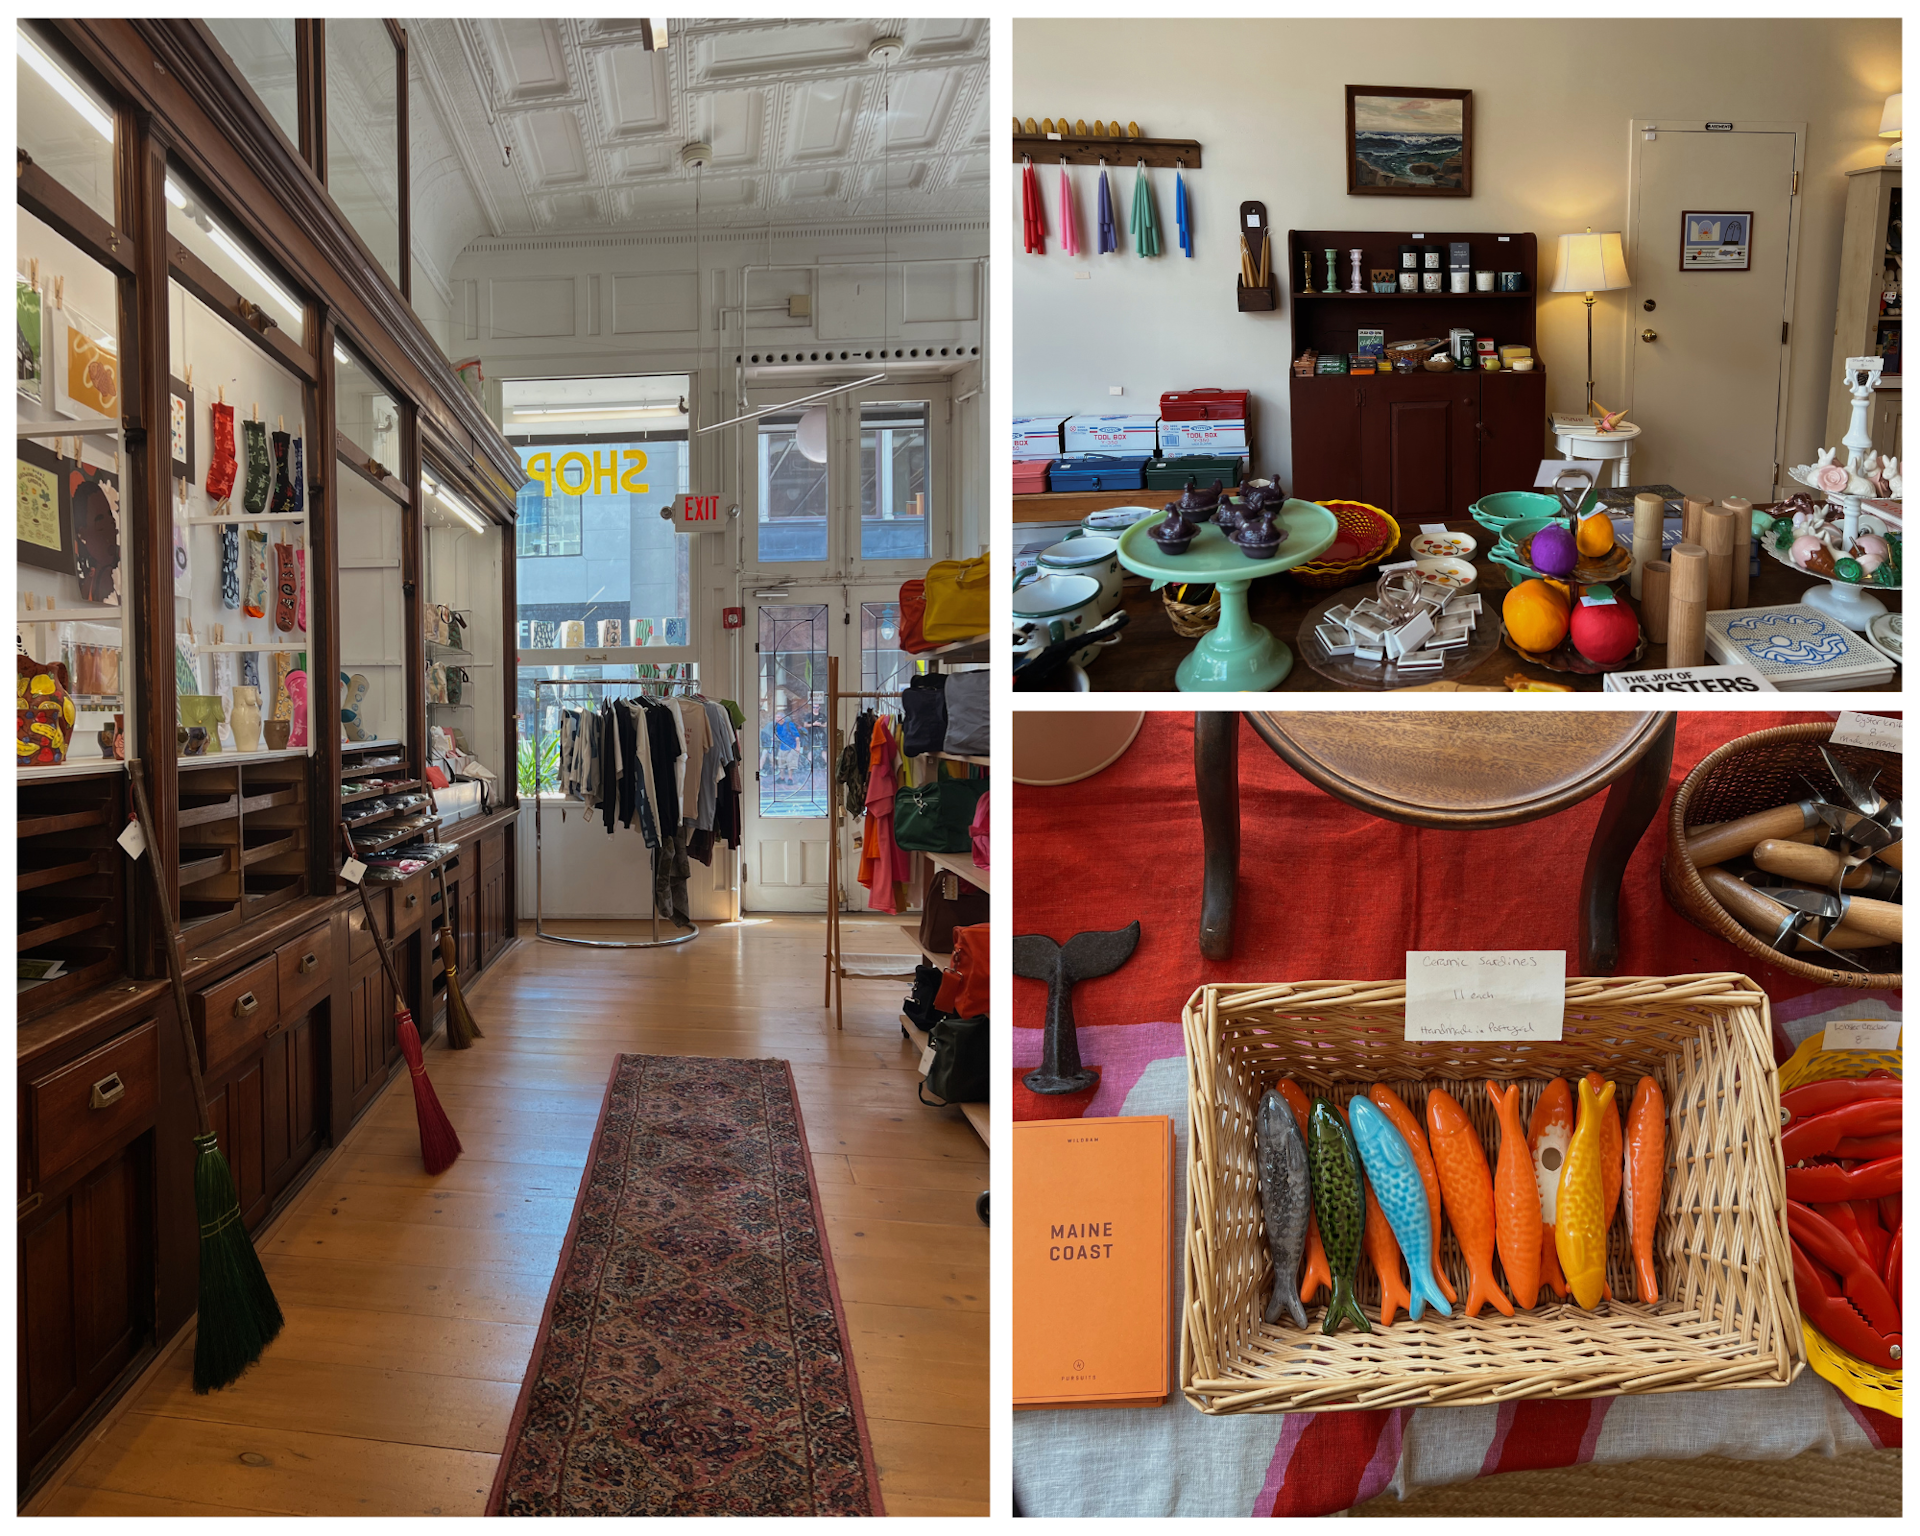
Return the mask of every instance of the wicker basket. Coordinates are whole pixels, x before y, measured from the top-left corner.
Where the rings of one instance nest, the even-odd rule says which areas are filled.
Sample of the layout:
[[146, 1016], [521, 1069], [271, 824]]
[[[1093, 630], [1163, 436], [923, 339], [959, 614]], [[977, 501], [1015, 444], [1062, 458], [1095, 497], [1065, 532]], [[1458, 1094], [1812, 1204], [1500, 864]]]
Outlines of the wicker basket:
[[1337, 590], [1353, 584], [1356, 577], [1391, 553], [1400, 542], [1399, 524], [1383, 509], [1359, 502], [1333, 500], [1319, 504], [1333, 513], [1341, 528], [1348, 532], [1362, 532], [1375, 519], [1385, 524], [1387, 532], [1384, 540], [1358, 558], [1329, 563], [1309, 562], [1291, 569], [1287, 574], [1306, 588], [1324, 590]]
[[1212, 592], [1206, 602], [1201, 604], [1189, 604], [1178, 602], [1172, 597], [1169, 589], [1162, 589], [1163, 600], [1175, 633], [1183, 638], [1198, 638], [1208, 633], [1216, 627], [1220, 619], [1221, 601], [1217, 589]]
[[[1667, 849], [1661, 872], [1663, 888], [1672, 906], [1695, 925], [1722, 938], [1748, 954], [1802, 977], [1835, 987], [1900, 989], [1900, 945], [1890, 945], [1852, 952], [1870, 969], [1864, 972], [1832, 968], [1777, 951], [1734, 920], [1708, 891], [1685, 852], [1685, 830], [1730, 820], [1807, 798], [1809, 780], [1834, 804], [1845, 803], [1817, 748], [1832, 735], [1830, 721], [1782, 726], [1734, 739], [1704, 758], [1687, 777], [1674, 797], [1669, 818]], [[1899, 755], [1838, 746], [1830, 749], [1838, 760], [1858, 771], [1880, 770], [1879, 786], [1891, 798], [1900, 796], [1901, 766]]]
[[[1902, 1417], [1902, 1372], [1865, 1362], [1827, 1339], [1802, 1315], [1800, 1324], [1812, 1369], [1853, 1401]], [[1901, 1050], [1825, 1050], [1823, 1035], [1808, 1038], [1779, 1069], [1779, 1085], [1782, 1093], [1801, 1084], [1840, 1077], [1859, 1078], [1880, 1067], [1902, 1075]]]
[[[1726, 973], [1658, 978], [1570, 979], [1562, 1043], [1406, 1043], [1403, 981], [1202, 986], [1184, 1010], [1191, 1132], [1181, 1388], [1190, 1403], [1207, 1414], [1469, 1404], [1788, 1384], [1806, 1365], [1784, 1223], [1784, 1179], [1767, 997], [1745, 976]], [[1377, 1081], [1388, 1081], [1419, 1116], [1430, 1086], [1444, 1086], [1470, 1114], [1493, 1163], [1499, 1136], [1485, 1080], [1520, 1080], [1524, 1122], [1547, 1077], [1602, 1070], [1629, 1096], [1639, 1074], [1657, 1078], [1668, 1102], [1668, 1169], [1655, 1247], [1663, 1300], [1653, 1307], [1616, 1299], [1591, 1312], [1549, 1298], [1530, 1312], [1397, 1320], [1390, 1328], [1321, 1335], [1324, 1304], [1310, 1308], [1308, 1332], [1261, 1321], [1272, 1282], [1258, 1189], [1253, 1128], [1260, 1096], [1282, 1074], [1342, 1104]], [[1609, 1236], [1608, 1279], [1616, 1298], [1635, 1295], [1629, 1240], [1618, 1218]], [[1440, 1257], [1460, 1296], [1468, 1294], [1466, 1265], [1449, 1224]], [[1359, 1299], [1378, 1324], [1379, 1282], [1363, 1263]]]

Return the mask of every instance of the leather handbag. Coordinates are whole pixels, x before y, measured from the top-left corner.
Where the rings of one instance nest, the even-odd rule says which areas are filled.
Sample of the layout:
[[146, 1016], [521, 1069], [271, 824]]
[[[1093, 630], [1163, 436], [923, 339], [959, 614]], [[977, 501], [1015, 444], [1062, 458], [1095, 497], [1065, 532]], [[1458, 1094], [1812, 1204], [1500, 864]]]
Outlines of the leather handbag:
[[458, 666], [449, 666], [444, 669], [446, 699], [443, 701], [453, 706], [462, 703], [464, 687], [471, 680], [466, 668]]
[[940, 561], [930, 567], [924, 579], [925, 610], [921, 623], [922, 637], [933, 646], [974, 638], [988, 632], [990, 625], [989, 557], [985, 554], [966, 560]]
[[984, 1016], [988, 1011], [990, 999], [989, 945], [990, 923], [956, 928], [954, 932], [954, 953], [943, 976], [935, 1006], [942, 1013], [963, 1017]]
[[914, 675], [900, 697], [903, 720], [902, 749], [906, 756], [919, 756], [942, 751], [948, 732], [948, 711], [945, 694], [948, 678], [940, 672]]
[[939, 871], [929, 881], [924, 899], [918, 939], [924, 952], [940, 955], [950, 954], [954, 946], [953, 934], [956, 928], [986, 922], [990, 917], [990, 897], [951, 872]]
[[894, 840], [900, 848], [912, 851], [960, 854], [970, 852], [972, 845], [970, 828], [978, 800], [988, 790], [988, 780], [983, 776], [963, 778], [937, 777], [925, 785], [899, 789], [894, 800]]
[[924, 609], [924, 582], [916, 577], [902, 584], [899, 594], [900, 622], [899, 648], [911, 654], [917, 654], [936, 649], [935, 644], [926, 640], [922, 632]]
[[[922, 1103], [934, 1108], [957, 1103], [988, 1102], [991, 1071], [990, 1029], [987, 1017], [941, 1018], [928, 1033], [933, 1060], [922, 1084], [915, 1089]], [[929, 1091], [936, 1096], [932, 1102], [925, 1097]]]

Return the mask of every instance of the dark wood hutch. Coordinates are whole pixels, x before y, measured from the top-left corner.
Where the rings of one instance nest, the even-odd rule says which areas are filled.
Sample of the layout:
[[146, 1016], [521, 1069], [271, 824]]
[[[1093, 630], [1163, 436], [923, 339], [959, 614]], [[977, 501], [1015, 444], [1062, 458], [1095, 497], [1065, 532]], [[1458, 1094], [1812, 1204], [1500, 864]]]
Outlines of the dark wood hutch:
[[[23, 762], [17, 777], [21, 954], [63, 959], [67, 972], [18, 996], [19, 1490], [27, 1494], [195, 1313], [198, 1241], [191, 1186], [195, 1118], [150, 881], [114, 844], [128, 817], [127, 770], [91, 740], [101, 720], [123, 714], [126, 757], [141, 761], [155, 812], [147, 847], [182, 918], [192, 1025], [220, 1137], [253, 1229], [277, 1212], [399, 1068], [393, 1000], [356, 894], [339, 879], [341, 809], [372, 770], [407, 787], [424, 782], [428, 739], [425, 469], [493, 538], [498, 587], [464, 642], [475, 666], [500, 668], [487, 700], [496, 808], [441, 827], [436, 839], [460, 848], [446, 872], [446, 905], [427, 876], [373, 890], [423, 1036], [441, 1027], [444, 984], [436, 931], [451, 923], [464, 978], [480, 974], [516, 934], [512, 526], [520, 463], [416, 317], [407, 298], [406, 36], [390, 21], [398, 99], [398, 258], [384, 266], [327, 189], [327, 22], [292, 22], [297, 44], [297, 133], [275, 118], [201, 20], [87, 19], [28, 24], [33, 45], [102, 104], [112, 175], [82, 190], [31, 155], [25, 100], [16, 179], [21, 228], [99, 280], [95, 319], [119, 375], [109, 412], [73, 420], [73, 459], [110, 463], [119, 483], [118, 691], [74, 738], [76, 757], [46, 773]], [[185, 757], [177, 753], [177, 627], [197, 611], [176, 556], [176, 516], [218, 556], [226, 519], [187, 508], [208, 474], [204, 443], [188, 484], [172, 472], [171, 398], [202, 345], [202, 381], [187, 391], [203, 422], [216, 374], [244, 414], [252, 366], [306, 442], [302, 640], [308, 697], [309, 748]], [[384, 630], [382, 740], [343, 742], [340, 676], [370, 641], [341, 594], [377, 577]], [[177, 219], [188, 202], [208, 210], [243, 270], [300, 306], [283, 319]], [[374, 443], [343, 408], [347, 367], [391, 406], [390, 430]], [[365, 560], [341, 538], [347, 506], [389, 530], [391, 558]], [[24, 655], [59, 623], [60, 596], [19, 616]], [[43, 432], [22, 394], [22, 445]], [[208, 656], [248, 647], [272, 619]]]

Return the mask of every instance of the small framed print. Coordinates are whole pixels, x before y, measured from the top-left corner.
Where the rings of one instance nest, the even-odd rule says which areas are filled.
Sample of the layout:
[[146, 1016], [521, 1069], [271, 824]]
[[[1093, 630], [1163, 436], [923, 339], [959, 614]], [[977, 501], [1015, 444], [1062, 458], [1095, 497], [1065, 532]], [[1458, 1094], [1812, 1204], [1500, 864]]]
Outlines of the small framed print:
[[17, 509], [17, 560], [24, 565], [64, 573], [75, 571], [70, 494], [66, 478], [68, 463], [39, 441], [23, 438], [17, 443], [18, 496]]
[[1679, 266], [1680, 271], [1701, 272], [1749, 271], [1751, 266], [1752, 212], [1710, 212], [1688, 211], [1682, 214], [1682, 241]]
[[172, 475], [177, 479], [193, 481], [194, 417], [192, 391], [183, 380], [169, 376], [169, 426]]

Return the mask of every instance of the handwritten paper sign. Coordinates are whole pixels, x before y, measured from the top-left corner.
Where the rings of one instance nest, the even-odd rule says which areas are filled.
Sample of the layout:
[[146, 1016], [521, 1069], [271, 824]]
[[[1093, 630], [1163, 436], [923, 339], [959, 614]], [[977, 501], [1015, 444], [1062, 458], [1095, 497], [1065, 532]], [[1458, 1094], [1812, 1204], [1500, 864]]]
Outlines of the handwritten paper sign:
[[1900, 719], [1843, 710], [1839, 715], [1831, 737], [1831, 744], [1889, 751], [1897, 753], [1902, 752], [1902, 723]]
[[1830, 1021], [1824, 1027], [1823, 1050], [1896, 1050], [1900, 1045], [1901, 1023], [1897, 1020], [1865, 1019], [1844, 1021]]
[[1561, 1041], [1563, 1029], [1566, 969], [1565, 951], [1409, 951], [1406, 956], [1405, 1040], [1411, 1041]]

